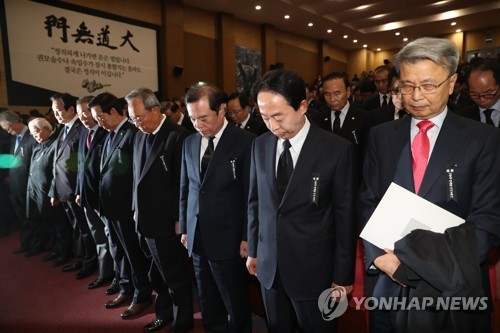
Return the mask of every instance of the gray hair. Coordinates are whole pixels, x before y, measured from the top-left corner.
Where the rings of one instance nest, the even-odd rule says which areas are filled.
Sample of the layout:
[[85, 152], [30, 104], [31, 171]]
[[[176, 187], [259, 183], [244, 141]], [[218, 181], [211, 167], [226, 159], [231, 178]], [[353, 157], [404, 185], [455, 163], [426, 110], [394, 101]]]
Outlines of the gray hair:
[[78, 98], [76, 102], [76, 105], [86, 105], [95, 97], [90, 95], [91, 96], [83, 96]]
[[13, 111], [9, 110], [6, 110], [0, 113], [0, 122], [4, 122], [10, 125], [16, 122], [22, 122], [22, 120], [19, 114]]
[[33, 127], [35, 128], [42, 129], [47, 128], [51, 131], [53, 130], [52, 125], [44, 118], [39, 117], [32, 119], [28, 124], [29, 129], [30, 127], [30, 131]]
[[449, 75], [453, 75], [457, 69], [459, 61], [459, 53], [455, 44], [451, 40], [440, 38], [424, 37], [415, 40], [409, 43], [400, 50], [393, 58], [393, 64], [399, 74], [401, 63], [407, 63], [414, 64], [424, 60], [429, 60], [440, 66], [447, 71]]
[[134, 99], [139, 98], [141, 99], [144, 105], [145, 109], [150, 110], [154, 107], [156, 106], [161, 107], [160, 103], [157, 98], [153, 91], [147, 88], [139, 88], [130, 92], [125, 98], [128, 104], [129, 103]]

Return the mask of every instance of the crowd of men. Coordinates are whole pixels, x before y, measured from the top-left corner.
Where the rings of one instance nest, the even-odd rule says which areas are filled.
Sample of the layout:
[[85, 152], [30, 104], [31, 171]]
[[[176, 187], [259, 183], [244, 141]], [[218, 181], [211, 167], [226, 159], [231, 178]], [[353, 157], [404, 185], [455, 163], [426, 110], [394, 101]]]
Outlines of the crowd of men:
[[[248, 287], [249, 274], [258, 277], [270, 332], [335, 332], [337, 320], [325, 320], [317, 299], [329, 287], [350, 294], [353, 288], [357, 236], [393, 182], [466, 220], [465, 224], [438, 235], [424, 230], [415, 231], [395, 244], [394, 250], [381, 249], [365, 241], [366, 275], [365, 295], [378, 297], [401, 296], [411, 297], [455, 295], [474, 297], [491, 295], [486, 260], [488, 251], [500, 245], [500, 72], [498, 61], [475, 62], [463, 77], [457, 73], [458, 52], [452, 41], [424, 37], [408, 44], [394, 57], [394, 67], [383, 65], [372, 71], [376, 92], [361, 104], [353, 100], [353, 89], [344, 72], [332, 72], [321, 79], [321, 97], [294, 72], [282, 69], [269, 71], [255, 82], [251, 98], [236, 92], [228, 95], [209, 83], [193, 85], [182, 100], [160, 103], [154, 92], [146, 88], [134, 89], [123, 100], [107, 92], [78, 98], [66, 93], [55, 94], [50, 99], [57, 125], [40, 116], [25, 125], [18, 114], [4, 108], [0, 114], [0, 126], [12, 136], [2, 167], [6, 170], [2, 192], [2, 232], [8, 230], [7, 196], [20, 228], [20, 247], [13, 252], [29, 257], [50, 250], [43, 259], [82, 279], [97, 272], [97, 279], [86, 286], [90, 289], [107, 286], [106, 294], [116, 296], [104, 305], [106, 309], [129, 305], [120, 316], [125, 319], [137, 316], [154, 302], [156, 319], [144, 327], [144, 331], [156, 331], [169, 324], [174, 332], [187, 332], [193, 328], [192, 268], [206, 332], [252, 332]], [[478, 311], [450, 311], [434, 309], [420, 311], [370, 310], [370, 332], [489, 332], [489, 309]], [[454, 169], [452, 186], [445, 169]], [[463, 260], [464, 248], [476, 253]]]

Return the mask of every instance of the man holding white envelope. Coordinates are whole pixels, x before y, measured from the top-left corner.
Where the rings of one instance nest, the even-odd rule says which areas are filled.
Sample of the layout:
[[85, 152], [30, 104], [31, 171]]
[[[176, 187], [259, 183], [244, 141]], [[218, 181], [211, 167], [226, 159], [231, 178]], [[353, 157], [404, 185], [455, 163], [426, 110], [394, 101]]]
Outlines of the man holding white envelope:
[[[465, 224], [447, 229], [445, 233], [436, 233], [426, 230], [416, 230], [394, 244], [394, 251], [378, 247], [364, 240], [368, 278], [365, 290], [369, 297], [406, 297], [410, 300], [414, 297], [433, 297], [431, 301], [448, 297], [478, 297], [490, 295], [486, 257], [488, 250], [498, 245], [500, 238], [500, 130], [462, 118], [450, 112], [446, 105], [457, 78], [456, 71], [459, 59], [458, 51], [454, 43], [446, 39], [420, 38], [406, 45], [395, 57], [393, 62], [401, 77], [399, 88], [406, 108], [411, 116], [377, 126], [371, 130], [364, 168], [364, 184], [361, 190], [359, 207], [362, 226], [366, 225], [392, 182], [457, 216], [465, 220]], [[465, 311], [463, 305], [456, 310], [431, 306], [422, 310], [421, 303], [419, 308], [389, 307], [387, 311], [374, 311], [370, 317], [370, 332], [489, 332], [488, 311], [480, 307], [474, 311]], [[413, 225], [427, 225], [435, 223], [432, 218], [428, 221], [419, 221]], [[407, 225], [410, 221], [402, 219], [401, 224]]]

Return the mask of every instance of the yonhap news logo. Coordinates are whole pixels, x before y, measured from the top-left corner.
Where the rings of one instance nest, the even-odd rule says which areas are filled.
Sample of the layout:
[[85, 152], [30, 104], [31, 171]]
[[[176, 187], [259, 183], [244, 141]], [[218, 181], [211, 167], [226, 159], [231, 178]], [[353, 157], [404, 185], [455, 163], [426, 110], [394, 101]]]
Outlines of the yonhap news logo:
[[348, 301], [346, 291], [344, 287], [339, 286], [334, 288], [329, 288], [323, 291], [320, 295], [318, 299], [318, 307], [321, 312], [322, 316], [325, 321], [330, 321], [343, 315], [347, 309], [348, 305]]

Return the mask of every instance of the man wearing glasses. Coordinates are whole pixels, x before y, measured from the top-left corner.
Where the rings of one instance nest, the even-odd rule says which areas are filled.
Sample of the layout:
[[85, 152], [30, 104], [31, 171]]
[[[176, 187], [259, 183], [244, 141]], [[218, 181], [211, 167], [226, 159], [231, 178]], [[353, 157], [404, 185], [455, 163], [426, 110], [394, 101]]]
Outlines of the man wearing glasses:
[[228, 98], [227, 107], [226, 113], [230, 121], [232, 121], [236, 126], [246, 130], [258, 136], [259, 135], [267, 132], [267, 128], [264, 123], [260, 118], [250, 116], [250, 105], [247, 97], [240, 93], [236, 92], [231, 94]]
[[458, 110], [457, 114], [494, 126], [498, 128], [500, 121], [500, 63], [494, 60], [487, 60], [480, 62], [473, 63], [468, 74], [468, 81], [470, 96], [475, 104]]
[[[488, 250], [498, 245], [500, 237], [500, 197], [497, 192], [500, 179], [500, 132], [493, 128], [458, 116], [448, 111], [447, 102], [457, 78], [456, 71], [459, 59], [458, 51], [454, 43], [446, 39], [430, 38], [420, 38], [406, 45], [394, 58], [395, 69], [400, 73], [400, 92], [410, 117], [405, 117], [400, 121], [388, 122], [373, 128], [370, 134], [364, 168], [364, 183], [361, 189], [359, 211], [362, 225], [366, 224], [389, 186], [393, 182], [467, 221], [462, 226], [447, 229], [445, 235], [423, 230], [415, 230], [394, 244], [394, 251], [379, 248], [364, 241], [367, 275], [379, 276], [372, 290], [365, 290], [368, 296], [383, 297], [405, 297], [412, 302], [428, 297], [433, 300], [457, 295], [474, 299], [491, 296], [488, 275], [486, 257]], [[370, 312], [371, 332], [490, 332], [488, 310], [468, 311], [459, 305], [456, 311], [431, 307], [413, 311], [400, 308], [383, 308]]]

